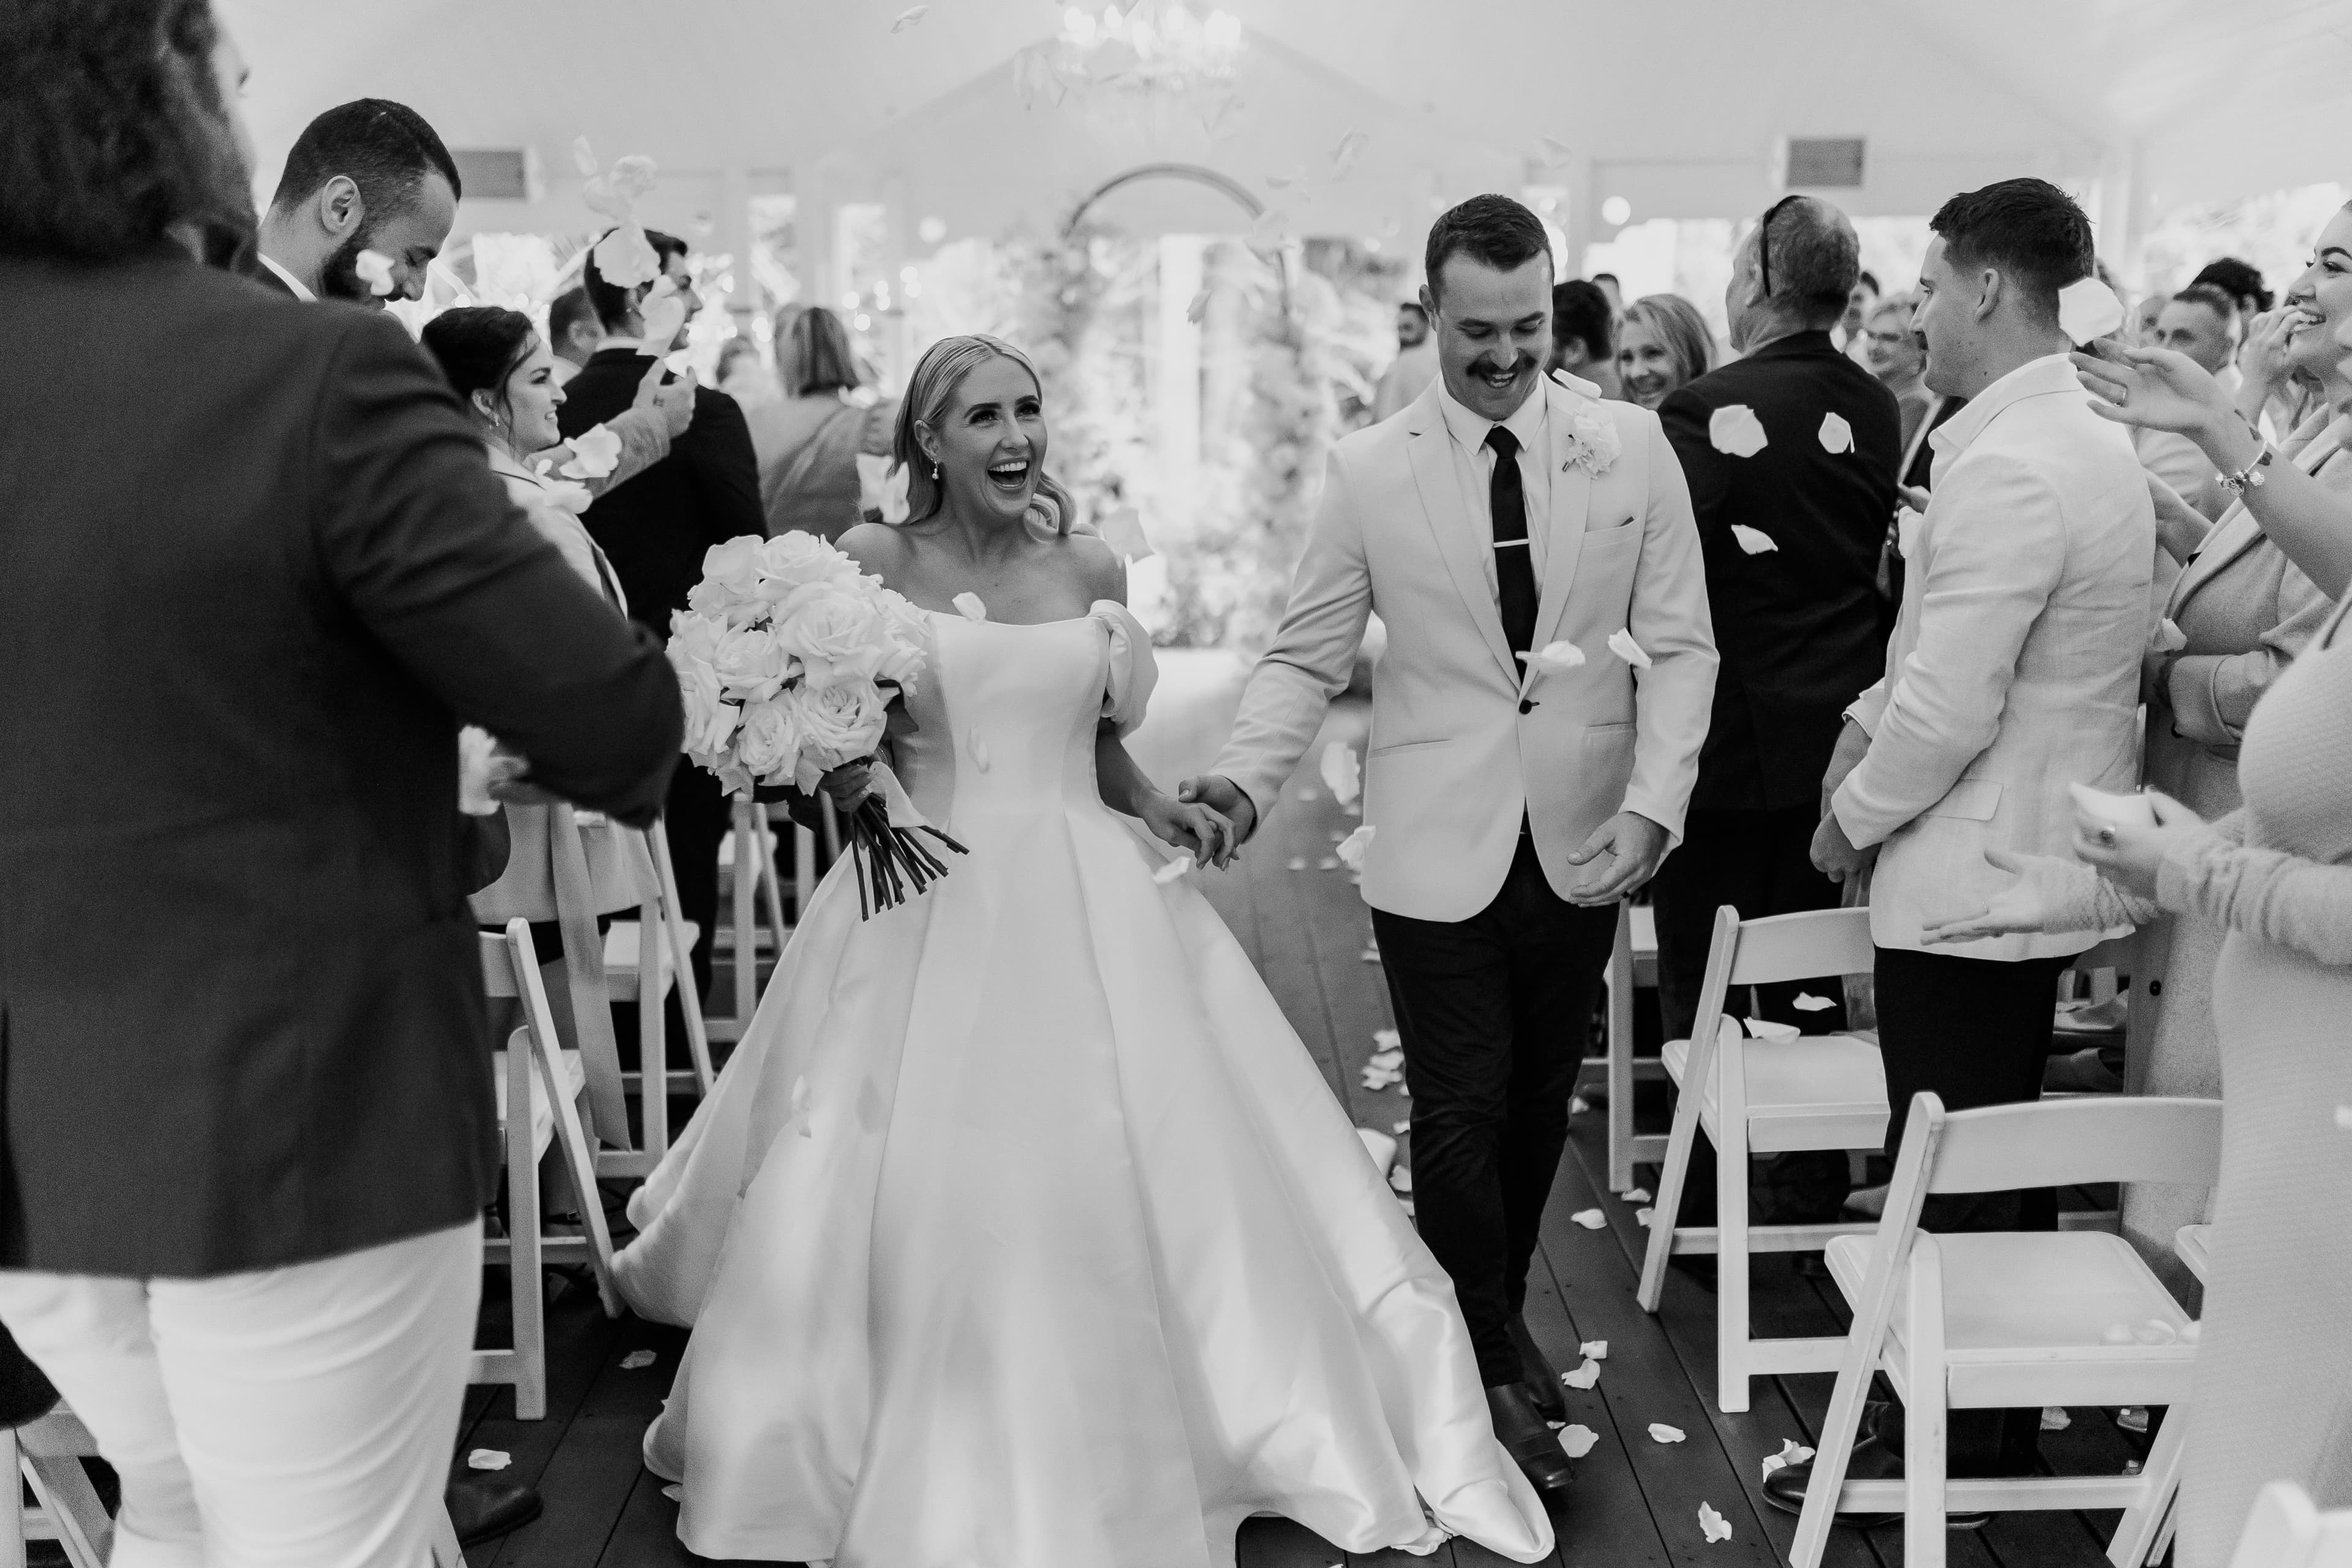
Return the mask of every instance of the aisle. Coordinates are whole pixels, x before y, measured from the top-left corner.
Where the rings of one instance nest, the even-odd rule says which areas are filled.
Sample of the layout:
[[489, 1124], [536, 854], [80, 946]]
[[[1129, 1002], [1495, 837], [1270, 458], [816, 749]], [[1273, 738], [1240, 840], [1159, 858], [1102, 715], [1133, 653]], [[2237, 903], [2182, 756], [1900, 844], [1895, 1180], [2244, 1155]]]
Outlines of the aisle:
[[[1585, 1339], [1611, 1342], [1598, 1387], [1568, 1393], [1571, 1418], [1600, 1434], [1555, 1521], [1565, 1543], [1554, 1564], [1619, 1568], [1687, 1563], [1717, 1568], [1782, 1568], [1794, 1521], [1761, 1503], [1759, 1461], [1790, 1437], [1808, 1442], [1831, 1389], [1828, 1376], [1767, 1380], [1746, 1415], [1714, 1414], [1713, 1296], [1676, 1275], [1659, 1319], [1641, 1314], [1633, 1300], [1643, 1237], [1631, 1204], [1606, 1197], [1602, 1119], [1595, 1114], [1578, 1118], [1549, 1210], [1528, 1317], [1538, 1340], [1566, 1368]], [[511, 1456], [510, 1476], [537, 1482], [546, 1498], [545, 1518], [467, 1557], [475, 1568], [657, 1568], [702, 1563], [675, 1540], [677, 1506], [638, 1462], [638, 1441], [668, 1388], [685, 1337], [680, 1331], [598, 1315], [593, 1290], [567, 1286], [550, 1311], [550, 1416], [537, 1423], [513, 1421], [510, 1393], [473, 1390], [461, 1451], [488, 1447]], [[1362, 959], [1370, 939], [1369, 916], [1347, 874], [1321, 868], [1353, 821], [1326, 795], [1310, 762], [1260, 839], [1232, 871], [1205, 878], [1204, 889], [1247, 949], [1356, 1124], [1387, 1131], [1410, 1113], [1402, 1088], [1365, 1090], [1360, 1071], [1391, 1015], [1378, 967]], [[1953, 1568], [2094, 1568], [2113, 1516], [2046, 1515], [2008, 1515], [1982, 1531], [1953, 1534]], [[1287, 1521], [1255, 1521], [1243, 1531], [1240, 1568], [1490, 1567], [1506, 1560], [1465, 1542], [1418, 1560], [1401, 1552], [1349, 1556]], [[1754, 1279], [1757, 1326], [1767, 1332], [1836, 1332], [1826, 1289], [1781, 1258], [1759, 1261]], [[2065, 1470], [2114, 1472], [2145, 1446], [2119, 1432], [2105, 1412], [2080, 1410], [2066, 1432], [2044, 1436], [2045, 1455]], [[1833, 1533], [1826, 1568], [1892, 1568], [1901, 1561], [1899, 1530]], [[1337, 710], [1323, 737], [1361, 743], [1368, 710], [1354, 703]], [[1696, 1520], [1703, 1500], [1731, 1521], [1731, 1541], [1706, 1543]], [[1598, 1205], [1610, 1218], [1606, 1229], [1588, 1232], [1568, 1216]], [[1686, 1441], [1660, 1445], [1646, 1431], [1654, 1421], [1683, 1429]], [[638, 1349], [655, 1352], [652, 1364], [630, 1369], [623, 1360]], [[503, 1323], [486, 1323], [485, 1343], [505, 1343]]]

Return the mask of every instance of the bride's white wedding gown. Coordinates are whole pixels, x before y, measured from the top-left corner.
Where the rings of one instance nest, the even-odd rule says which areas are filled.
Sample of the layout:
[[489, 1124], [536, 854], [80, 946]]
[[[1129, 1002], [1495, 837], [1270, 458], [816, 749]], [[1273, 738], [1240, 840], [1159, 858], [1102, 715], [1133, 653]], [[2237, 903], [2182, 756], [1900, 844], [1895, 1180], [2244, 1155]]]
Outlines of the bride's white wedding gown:
[[1421, 1242], [1247, 957], [1191, 880], [1155, 881], [1165, 852], [1099, 800], [1093, 760], [1097, 721], [1139, 720], [1153, 676], [1148, 640], [1121, 606], [1103, 602], [1086, 618], [1023, 626], [940, 616], [898, 770], [916, 805], [971, 850], [930, 892], [866, 921], [846, 863], [824, 883], [716, 1090], [629, 1209], [642, 1235], [620, 1258], [622, 1290], [642, 1315], [693, 1328], [667, 1408], [645, 1438], [649, 1468], [683, 1484], [680, 1538], [705, 1557], [831, 1562], [851, 1568], [1226, 1568], [1239, 1522], [1255, 1512], [1286, 1514], [1349, 1551], [1430, 1550], [1452, 1531], [1525, 1563], [1549, 1555], [1553, 1536], [1538, 1498], [1496, 1440], [1450, 1281]]

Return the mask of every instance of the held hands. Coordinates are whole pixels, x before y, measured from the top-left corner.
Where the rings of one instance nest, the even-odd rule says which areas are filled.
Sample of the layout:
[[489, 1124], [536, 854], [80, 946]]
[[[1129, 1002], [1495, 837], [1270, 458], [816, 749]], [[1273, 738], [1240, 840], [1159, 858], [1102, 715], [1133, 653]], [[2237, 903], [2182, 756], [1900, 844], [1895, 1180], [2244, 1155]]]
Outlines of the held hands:
[[1606, 854], [1611, 860], [1571, 886], [1567, 895], [1570, 903], [1584, 907], [1602, 906], [1618, 901], [1652, 879], [1668, 850], [1668, 835], [1663, 826], [1636, 812], [1622, 811], [1602, 823], [1568, 859], [1570, 865], [1583, 866]]
[[1811, 855], [1812, 864], [1832, 881], [1843, 886], [1864, 876], [1877, 857], [1878, 845], [1864, 848], [1853, 846], [1834, 812], [1825, 812], [1812, 841]]
[[1225, 819], [1232, 836], [1232, 849], [1225, 858], [1228, 862], [1242, 844], [1253, 835], [1257, 823], [1257, 811], [1250, 796], [1226, 777], [1206, 773], [1181, 781], [1175, 798], [1179, 804], [1200, 804], [1208, 806]]
[[2157, 896], [2158, 870], [2167, 857], [2210, 836], [2210, 829], [2196, 813], [2166, 795], [2151, 790], [2144, 795], [2158, 822], [2155, 826], [2114, 823], [2077, 807], [2074, 853], [2125, 891], [2152, 901]]
[[1195, 801], [1179, 800], [1154, 790], [1139, 805], [1140, 817], [1156, 837], [1178, 849], [1192, 852], [1198, 868], [1223, 868], [1231, 862], [1240, 844], [1232, 821], [1214, 808]]

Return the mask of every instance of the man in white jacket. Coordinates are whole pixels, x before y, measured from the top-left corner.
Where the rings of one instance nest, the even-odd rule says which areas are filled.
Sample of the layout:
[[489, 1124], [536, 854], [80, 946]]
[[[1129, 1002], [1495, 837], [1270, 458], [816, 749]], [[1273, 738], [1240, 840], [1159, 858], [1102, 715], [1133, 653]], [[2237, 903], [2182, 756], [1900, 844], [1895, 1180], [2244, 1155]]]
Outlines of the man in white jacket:
[[[1930, 437], [1936, 453], [1931, 506], [1908, 542], [1906, 595], [1882, 679], [1854, 703], [1824, 784], [1828, 808], [1814, 841], [1814, 863], [1840, 881], [1869, 874], [1879, 1027], [1892, 1114], [1885, 1149], [1897, 1150], [1911, 1097], [1932, 1089], [1950, 1110], [2034, 1100], [2040, 1093], [2059, 973], [2095, 934], [2010, 936], [1927, 949], [1921, 929], [1985, 903], [2010, 879], [1986, 860], [1986, 850], [2067, 855], [2073, 826], [2069, 784], [2128, 791], [2137, 773], [2137, 669], [2148, 631], [2154, 511], [2127, 433], [2093, 413], [2068, 362], [2058, 293], [2093, 272], [2091, 225], [2074, 202], [2046, 181], [2018, 178], [1951, 198], [1933, 219], [1916, 324], [1927, 342], [1929, 388], [1969, 401]], [[1949, 1426], [1953, 1475], [2013, 1474], [2031, 1469], [2038, 1415], [1960, 1413]], [[1925, 1223], [1937, 1230], [2053, 1229], [2054, 1198], [2046, 1192], [1930, 1198]], [[1894, 1459], [1879, 1447], [1864, 1465]]]
[[1364, 819], [1374, 831], [1362, 878], [1406, 1054], [1419, 1229], [1454, 1280], [1500, 1437], [1540, 1489], [1565, 1484], [1568, 1467], [1543, 1415], [1562, 1419], [1559, 1383], [1519, 1319], [1538, 1223], [1564, 1144], [1569, 1099], [1622, 898], [1651, 878], [1681, 830], [1709, 716], [1717, 661], [1698, 542], [1684, 475], [1654, 415], [1574, 378], [1547, 379], [1553, 276], [1542, 223], [1517, 201], [1486, 195], [1441, 216], [1428, 239], [1423, 303], [1436, 322], [1441, 378], [1399, 415], [1339, 443], [1282, 627], [1250, 678], [1231, 740], [1209, 773], [1181, 792], [1227, 813], [1245, 837], [1268, 810], [1349, 678], [1370, 611], [1381, 613], [1391, 640], [1375, 674]]

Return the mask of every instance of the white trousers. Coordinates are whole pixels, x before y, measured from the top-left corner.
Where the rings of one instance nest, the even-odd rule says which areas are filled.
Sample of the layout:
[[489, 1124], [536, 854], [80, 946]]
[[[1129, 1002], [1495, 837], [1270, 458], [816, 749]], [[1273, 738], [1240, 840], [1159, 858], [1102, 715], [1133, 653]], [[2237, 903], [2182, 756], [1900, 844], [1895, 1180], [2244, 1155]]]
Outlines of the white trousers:
[[481, 1281], [480, 1221], [462, 1226], [299, 1266], [202, 1279], [131, 1279], [0, 1271], [0, 1319], [90, 1431], [123, 1485], [110, 1568], [428, 1568], [430, 1534], [442, 1501], [468, 1368]]

